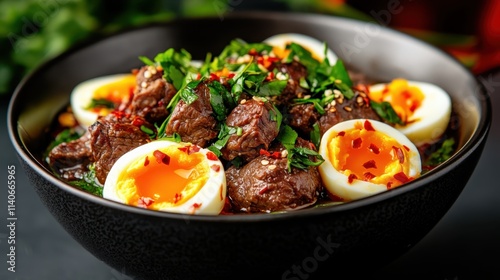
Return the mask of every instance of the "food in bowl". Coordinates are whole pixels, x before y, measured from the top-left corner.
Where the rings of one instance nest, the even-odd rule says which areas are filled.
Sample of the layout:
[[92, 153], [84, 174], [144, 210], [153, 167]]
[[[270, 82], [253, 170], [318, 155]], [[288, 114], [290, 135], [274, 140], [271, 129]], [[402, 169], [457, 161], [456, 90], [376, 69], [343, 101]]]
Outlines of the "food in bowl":
[[[447, 159], [454, 151], [454, 136], [444, 129], [425, 122], [432, 117], [424, 105], [437, 87], [411, 81], [409, 88], [380, 89], [384, 92], [399, 91], [399, 95], [376, 94], [376, 86], [362, 79], [352, 79], [353, 75], [327, 46], [314, 38], [296, 34], [278, 34], [261, 43], [249, 43], [235, 39], [217, 56], [207, 55], [203, 63], [194, 63], [186, 50], [169, 49], [153, 58], [140, 57], [145, 65], [133, 71], [135, 82], [133, 93], [111, 107], [108, 114], [101, 115], [87, 128], [77, 120], [54, 127], [55, 140], [48, 149], [47, 162], [57, 175], [69, 183], [100, 196], [134, 206], [157, 210], [202, 214], [268, 213], [341, 203], [361, 198], [408, 183]], [[194, 165], [178, 166], [180, 157], [196, 155], [201, 152], [205, 157], [199, 164], [212, 161], [216, 164], [201, 176]], [[346, 144], [339, 140], [342, 133], [349, 135], [360, 125], [364, 135], [377, 140], [378, 145], [363, 146], [364, 137], [356, 137]], [[417, 143], [411, 142], [404, 133], [415, 123], [425, 123], [418, 134], [428, 137]], [[442, 122], [448, 127], [452, 110], [448, 95], [444, 92]], [[355, 166], [330, 159], [332, 154], [354, 158], [361, 163]], [[386, 166], [379, 165], [370, 155], [378, 156], [377, 151], [390, 158]], [[370, 149], [368, 157], [358, 157], [357, 148]], [[194, 185], [174, 183], [175, 178], [191, 182], [203, 180]], [[61, 113], [66, 115], [79, 110], [73, 102], [70, 109]], [[187, 202], [187, 192], [190, 198], [201, 196], [204, 200]], [[150, 174], [146, 171], [153, 165], [161, 167]], [[345, 145], [351, 150], [332, 153]], [[363, 192], [352, 191], [361, 183]], [[393, 80], [389, 86], [407, 81]], [[415, 115], [413, 119], [404, 114], [409, 111]], [[367, 171], [352, 172], [361, 167]], [[332, 177], [334, 173], [347, 178]], [[174, 188], [166, 192], [161, 188]], [[390, 144], [389, 149], [380, 149]]]

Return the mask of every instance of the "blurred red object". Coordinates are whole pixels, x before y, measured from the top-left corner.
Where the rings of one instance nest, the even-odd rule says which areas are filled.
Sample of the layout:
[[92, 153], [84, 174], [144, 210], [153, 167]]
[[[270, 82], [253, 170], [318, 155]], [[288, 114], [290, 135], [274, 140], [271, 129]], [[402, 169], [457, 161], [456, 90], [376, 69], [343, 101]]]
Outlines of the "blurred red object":
[[479, 59], [472, 69], [476, 73], [481, 73], [493, 68], [500, 66], [500, 0], [490, 0], [483, 6], [483, 11], [480, 17], [480, 22], [478, 28], [478, 45]]

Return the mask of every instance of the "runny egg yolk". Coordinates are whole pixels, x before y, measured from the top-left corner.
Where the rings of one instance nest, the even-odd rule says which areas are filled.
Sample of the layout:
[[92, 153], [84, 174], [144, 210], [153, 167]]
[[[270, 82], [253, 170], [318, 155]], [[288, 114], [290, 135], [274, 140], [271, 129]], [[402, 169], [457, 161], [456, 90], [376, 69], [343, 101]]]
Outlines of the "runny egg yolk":
[[405, 123], [414, 122], [411, 118], [413, 114], [421, 105], [424, 98], [424, 95], [420, 89], [416, 86], [410, 86], [407, 80], [403, 79], [396, 79], [385, 86], [385, 88], [380, 91], [369, 92], [369, 98], [377, 102], [389, 102], [402, 121]]
[[209, 167], [205, 160], [205, 155], [201, 153], [189, 152], [189, 148], [195, 146], [187, 146], [183, 147], [175, 146], [171, 146], [156, 150], [140, 158], [134, 162], [124, 171], [120, 175], [117, 185], [118, 192], [127, 204], [156, 210], [181, 204], [190, 198], [202, 188], [208, 180], [209, 174]]
[[361, 180], [372, 183], [385, 185], [389, 188], [393, 188], [408, 182], [413, 179], [407, 175], [410, 171], [409, 148], [401, 144], [393, 138], [381, 132], [374, 129], [369, 121], [356, 123], [354, 128], [339, 132], [333, 136], [328, 145], [329, 155], [329, 159], [335, 169], [345, 174], [348, 178], [348, 183], [352, 183], [355, 180]]
[[[93, 93], [92, 98], [96, 100], [106, 100], [117, 104], [121, 103], [132, 95], [135, 89], [136, 85], [136, 77], [133, 75], [128, 75], [123, 78], [119, 80], [103, 85], [97, 88]], [[98, 108], [94, 108], [98, 111], [101, 110]]]

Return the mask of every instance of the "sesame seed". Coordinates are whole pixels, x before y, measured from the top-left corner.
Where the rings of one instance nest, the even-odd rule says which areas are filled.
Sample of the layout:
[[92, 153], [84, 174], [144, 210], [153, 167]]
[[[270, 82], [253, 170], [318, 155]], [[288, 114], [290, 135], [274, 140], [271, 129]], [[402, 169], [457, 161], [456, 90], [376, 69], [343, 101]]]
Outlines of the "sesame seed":
[[335, 99], [336, 98], [338, 98], [343, 94], [339, 91], [341, 90], [336, 89], [334, 90], [333, 91]]
[[152, 75], [156, 74], [157, 72], [156, 68], [152, 66], [148, 67], [148, 69]]
[[306, 99], [306, 100], [311, 98], [311, 95], [306, 95], [305, 94], [304, 99]]
[[333, 99], [330, 103], [331, 106], [335, 106], [336, 105], [336, 101], [334, 100]]
[[357, 103], [361, 103], [359, 104], [363, 103], [363, 98], [360, 96], [359, 95], [356, 99]]
[[281, 157], [284, 158], [288, 156], [288, 151], [287, 150], [283, 150], [281, 153]]
[[343, 104], [344, 101], [343, 98], [338, 98], [337, 101], [339, 104]]
[[240, 102], [240, 104], [245, 104], [247, 100], [246, 99], [242, 99]]
[[143, 88], [146, 88], [147, 86], [147, 82], [143, 81], [141, 84], [142, 89]]
[[344, 109], [345, 111], [350, 112], [352, 111], [352, 108], [348, 106], [345, 106]]
[[327, 96], [331, 96], [333, 93], [334, 92], [330, 89], [326, 89], [328, 90], [325, 90], [324, 95]]
[[329, 110], [329, 112], [333, 112], [332, 113], [336, 112], [336, 108], [335, 107], [331, 107]]
[[143, 72], [145, 73], [143, 74], [146, 79], [150, 78], [151, 76], [151, 72], [147, 70]]
[[269, 170], [273, 170], [276, 169], [277, 166], [273, 164], [274, 165], [269, 165], [268, 168]]
[[261, 162], [262, 166], [263, 164], [264, 166], [269, 164], [269, 161], [267, 160], [262, 160]]
[[281, 80], [287, 80], [287, 75], [283, 74], [285, 73], [279, 72], [276, 74], [276, 79]]
[[367, 98], [367, 95], [363, 92], [359, 92], [359, 95], [364, 98]]

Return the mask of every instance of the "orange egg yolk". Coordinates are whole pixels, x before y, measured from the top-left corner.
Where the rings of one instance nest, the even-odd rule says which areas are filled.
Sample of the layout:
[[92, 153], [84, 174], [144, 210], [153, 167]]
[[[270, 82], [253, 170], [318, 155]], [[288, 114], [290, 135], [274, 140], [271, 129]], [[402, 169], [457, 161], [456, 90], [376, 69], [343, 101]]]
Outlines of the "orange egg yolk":
[[205, 155], [201, 153], [194, 153], [188, 154], [187, 150], [174, 145], [161, 150], [156, 150], [133, 163], [121, 176], [120, 182], [130, 182], [122, 185], [123, 190], [133, 184], [134, 194], [128, 199], [128, 203], [136, 206], [155, 209], [166, 206], [174, 206], [182, 203], [191, 197], [204, 186], [208, 179], [208, 164], [204, 161]]
[[395, 79], [382, 90], [378, 91], [369, 92], [369, 98], [377, 102], [389, 102], [402, 121], [405, 123], [416, 121], [411, 119], [413, 114], [421, 105], [424, 98], [424, 95], [418, 87], [409, 85], [408, 81], [404, 79]]
[[114, 103], [121, 103], [125, 98], [129, 98], [133, 93], [136, 85], [136, 79], [134, 75], [128, 75], [121, 79], [114, 82], [103, 85], [96, 89], [93, 94], [93, 98], [99, 100], [106, 100], [110, 101]]
[[407, 175], [409, 171], [410, 166], [408, 153], [409, 149], [384, 133], [374, 130], [369, 121], [366, 120], [364, 124], [360, 122], [356, 124], [355, 128], [337, 133], [329, 142], [329, 156], [334, 168], [348, 176], [348, 183], [352, 183], [355, 180], [361, 180], [374, 183], [387, 185], [388, 188], [396, 187], [411, 180]]

